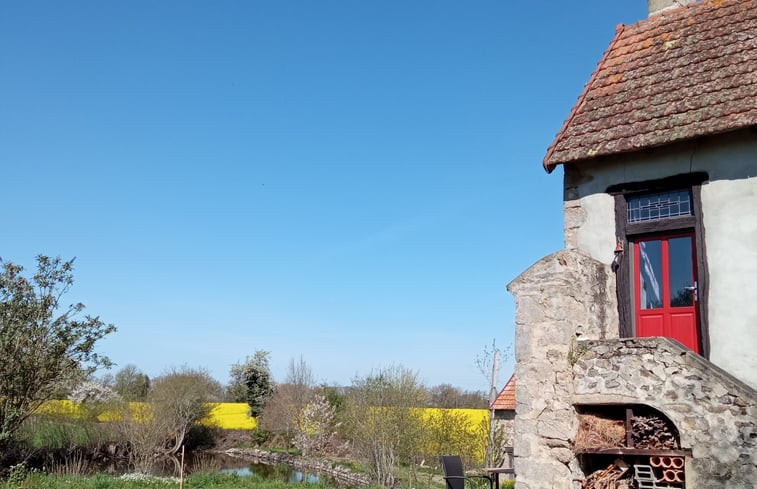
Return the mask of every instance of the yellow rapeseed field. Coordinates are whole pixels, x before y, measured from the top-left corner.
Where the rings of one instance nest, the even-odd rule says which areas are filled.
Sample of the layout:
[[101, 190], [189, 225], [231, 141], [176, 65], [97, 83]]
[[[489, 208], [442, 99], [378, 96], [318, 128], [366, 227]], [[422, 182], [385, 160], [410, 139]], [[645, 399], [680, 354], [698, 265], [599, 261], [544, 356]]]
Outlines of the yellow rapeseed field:
[[[470, 436], [476, 436], [488, 420], [488, 411], [481, 409], [447, 409], [427, 408], [422, 410], [424, 422], [429, 424], [429, 429], [438, 429], [438, 425], [455, 425]], [[209, 416], [201, 421], [202, 424], [230, 430], [250, 430], [256, 427], [256, 419], [248, 416], [248, 405], [244, 403], [213, 403]], [[52, 414], [76, 418], [80, 418], [88, 414], [87, 409], [80, 404], [65, 400], [57, 400], [44, 403], [37, 412], [44, 414]], [[121, 417], [116, 409], [103, 411], [97, 415], [97, 419], [102, 422], [115, 421]], [[129, 403], [131, 412], [138, 417], [144, 410], [144, 403]], [[461, 438], [460, 442], [465, 443]]]
[[256, 427], [256, 419], [252, 417], [248, 416], [249, 406], [245, 403], [214, 403], [209, 416], [201, 422], [207, 425], [216, 426], [222, 429], [235, 430], [250, 430]]
[[[256, 420], [248, 416], [248, 405], [244, 403], [212, 403], [209, 416], [202, 420], [202, 424], [230, 430], [250, 430], [256, 427]], [[55, 400], [46, 402], [38, 409], [37, 413], [80, 418], [88, 414], [84, 405], [66, 400]], [[96, 418], [101, 422], [116, 421], [121, 418], [117, 409], [109, 410], [107, 409], [97, 414]], [[137, 418], [145, 415], [144, 403], [129, 403], [130, 412]]]

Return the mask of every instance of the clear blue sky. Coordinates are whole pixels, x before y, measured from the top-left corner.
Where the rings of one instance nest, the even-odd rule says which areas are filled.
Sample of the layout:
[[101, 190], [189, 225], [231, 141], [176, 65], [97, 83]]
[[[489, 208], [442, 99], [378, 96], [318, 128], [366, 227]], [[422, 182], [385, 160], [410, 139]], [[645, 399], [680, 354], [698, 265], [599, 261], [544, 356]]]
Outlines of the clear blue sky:
[[[562, 247], [561, 169], [547, 176], [540, 161], [620, 23], [632, 23], [647, 16], [645, 0], [553, 2], [457, 1], [442, 0], [98, 1], [0, 3], [0, 167], [4, 207], [0, 257], [29, 267], [37, 253], [76, 259], [76, 284], [68, 299], [84, 301], [88, 311], [119, 327], [99, 348], [121, 366], [132, 362], [151, 376], [181, 364], [205, 367], [224, 383], [230, 365], [259, 349], [270, 351], [274, 376], [281, 381], [290, 359], [303, 356], [318, 380], [343, 384], [378, 367], [399, 364], [416, 371], [429, 386], [447, 382], [466, 389], [485, 389], [486, 381], [473, 361], [494, 338], [501, 347], [513, 342], [514, 302], [504, 286], [537, 259]], [[503, 382], [512, 370], [512, 359], [503, 365]]]

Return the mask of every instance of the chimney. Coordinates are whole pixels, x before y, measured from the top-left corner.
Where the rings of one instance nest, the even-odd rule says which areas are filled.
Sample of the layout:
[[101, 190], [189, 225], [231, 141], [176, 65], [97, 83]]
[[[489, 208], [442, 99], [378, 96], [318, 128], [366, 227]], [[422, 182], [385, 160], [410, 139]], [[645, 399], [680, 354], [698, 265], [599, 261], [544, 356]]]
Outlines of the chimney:
[[694, 2], [697, 0], [647, 0], [648, 6], [648, 17], [658, 14], [666, 10], [680, 7]]

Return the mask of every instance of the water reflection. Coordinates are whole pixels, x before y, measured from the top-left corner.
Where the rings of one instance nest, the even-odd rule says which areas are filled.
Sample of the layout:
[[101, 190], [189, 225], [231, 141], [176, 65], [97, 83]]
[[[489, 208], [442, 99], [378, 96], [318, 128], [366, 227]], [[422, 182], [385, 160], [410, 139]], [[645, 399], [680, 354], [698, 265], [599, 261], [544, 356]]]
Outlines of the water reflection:
[[320, 477], [316, 475], [301, 472], [282, 465], [272, 466], [260, 464], [249, 463], [242, 467], [220, 469], [220, 472], [226, 474], [234, 474], [240, 476], [250, 476], [257, 475], [266, 479], [279, 480], [283, 480], [289, 483], [319, 483]]
[[195, 454], [187, 460], [186, 472], [190, 474], [202, 472], [218, 472], [228, 474], [235, 474], [239, 476], [257, 476], [269, 480], [274, 480], [291, 483], [317, 483], [322, 480], [320, 476], [299, 471], [284, 464], [271, 465], [256, 463], [222, 454], [212, 453]]

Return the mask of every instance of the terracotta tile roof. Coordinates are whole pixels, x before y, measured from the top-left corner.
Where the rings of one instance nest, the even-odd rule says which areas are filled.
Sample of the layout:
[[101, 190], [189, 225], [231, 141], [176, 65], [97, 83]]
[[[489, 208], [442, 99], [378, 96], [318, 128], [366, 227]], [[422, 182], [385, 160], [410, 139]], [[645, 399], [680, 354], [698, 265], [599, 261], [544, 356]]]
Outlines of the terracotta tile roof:
[[497, 410], [515, 410], [515, 379], [513, 374], [500, 392], [495, 400], [490, 407], [490, 409]]
[[551, 172], [556, 165], [611, 154], [633, 151], [706, 135], [725, 132], [757, 124], [757, 0], [705, 0], [658, 14], [629, 26], [618, 25], [615, 36], [544, 159], [544, 167]]

